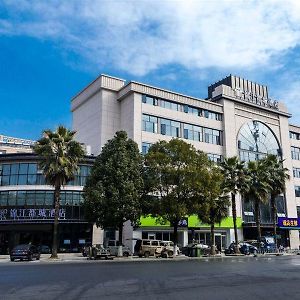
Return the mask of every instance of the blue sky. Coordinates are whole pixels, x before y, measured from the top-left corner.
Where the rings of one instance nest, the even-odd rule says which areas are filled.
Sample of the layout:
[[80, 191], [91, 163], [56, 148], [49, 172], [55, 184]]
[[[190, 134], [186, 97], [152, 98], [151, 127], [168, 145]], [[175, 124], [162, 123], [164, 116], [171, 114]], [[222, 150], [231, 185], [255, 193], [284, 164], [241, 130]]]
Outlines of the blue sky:
[[129, 80], [139, 81], [205, 99], [207, 95], [207, 86], [231, 73], [268, 86], [271, 97], [285, 102], [293, 116], [290, 123], [300, 124], [300, 107], [298, 97], [300, 86], [300, 1], [289, 0], [283, 1], [217, 1], [169, 0], [161, 1], [155, 0], [101, 1], [83, 0], [65, 1], [53, 0], [45, 1], [23, 0], [13, 1], [1, 0], [0, 5], [0, 134], [35, 139], [39, 138], [43, 129], [49, 128], [54, 129], [59, 123], [71, 127], [70, 98], [98, 75], [104, 73]]

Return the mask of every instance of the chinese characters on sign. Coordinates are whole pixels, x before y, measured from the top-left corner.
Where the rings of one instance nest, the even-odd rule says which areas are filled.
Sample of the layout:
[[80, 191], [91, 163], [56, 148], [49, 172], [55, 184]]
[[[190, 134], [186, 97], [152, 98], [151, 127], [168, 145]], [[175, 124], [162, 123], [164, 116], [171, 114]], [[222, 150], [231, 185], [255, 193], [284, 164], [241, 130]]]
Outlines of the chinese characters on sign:
[[300, 227], [300, 218], [289, 218], [279, 217], [278, 220], [278, 227], [283, 228], [287, 228], [291, 229], [292, 228], [299, 229]]
[[[8, 208], [10, 209], [4, 208], [6, 209], [0, 209], [0, 221], [10, 220], [14, 220], [39, 219], [54, 219], [54, 209], [50, 209], [40, 208], [36, 209], [14, 208]], [[65, 209], [59, 209], [59, 218], [61, 219], [65, 219], [66, 217], [66, 213]]]
[[245, 91], [239, 88], [234, 88], [236, 89], [233, 89], [235, 97], [242, 100], [256, 104], [262, 106], [278, 110], [278, 101], [269, 99], [253, 93], [249, 91]]

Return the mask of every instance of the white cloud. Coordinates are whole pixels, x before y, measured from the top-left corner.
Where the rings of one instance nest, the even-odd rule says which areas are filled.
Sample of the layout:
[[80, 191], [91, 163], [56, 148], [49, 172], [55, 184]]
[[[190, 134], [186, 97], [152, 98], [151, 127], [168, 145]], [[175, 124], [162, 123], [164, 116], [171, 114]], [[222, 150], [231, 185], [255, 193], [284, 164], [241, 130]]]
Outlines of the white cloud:
[[26, 35], [42, 39], [49, 39], [54, 41], [64, 48], [72, 50], [87, 58], [90, 63], [98, 69], [105, 65], [109, 65], [135, 75], [144, 75], [168, 64], [179, 64], [188, 69], [198, 69], [211, 67], [230, 68], [244, 68], [248, 70], [269, 66], [280, 67], [280, 58], [289, 50], [300, 45], [300, 2], [296, 0], [252, 1], [194, 1], [190, 0], [174, 1], [143, 0], [115, 1], [97, 1], [93, 0], [77, 1], [23, 1], [3, 1], [8, 14], [8, 18], [0, 20], [0, 35]]

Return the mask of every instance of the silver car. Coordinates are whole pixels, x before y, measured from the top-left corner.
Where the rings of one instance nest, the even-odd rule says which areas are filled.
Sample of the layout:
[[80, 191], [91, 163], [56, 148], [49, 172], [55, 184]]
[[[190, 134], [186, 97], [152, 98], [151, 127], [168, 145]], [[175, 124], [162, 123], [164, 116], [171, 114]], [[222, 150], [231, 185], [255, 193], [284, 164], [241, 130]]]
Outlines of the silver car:
[[[118, 255], [119, 242], [115, 240], [111, 240], [107, 242], [109, 243], [108, 244], [106, 248], [109, 249], [111, 255], [115, 256], [119, 256]], [[132, 255], [132, 253], [129, 247], [128, 247], [123, 244], [122, 245], [122, 252], [124, 257], [127, 257]]]

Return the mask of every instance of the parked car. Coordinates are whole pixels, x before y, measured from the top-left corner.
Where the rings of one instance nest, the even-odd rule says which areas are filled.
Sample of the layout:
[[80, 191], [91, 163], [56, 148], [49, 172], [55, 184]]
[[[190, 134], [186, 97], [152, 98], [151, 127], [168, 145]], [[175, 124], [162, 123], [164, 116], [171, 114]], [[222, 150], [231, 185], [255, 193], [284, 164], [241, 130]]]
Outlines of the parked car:
[[[110, 250], [110, 254], [116, 256], [118, 255], [119, 241], [113, 240], [109, 240], [106, 248]], [[123, 244], [122, 245], [122, 250], [124, 258], [129, 256], [133, 254], [132, 253], [129, 247], [128, 247]]]
[[24, 260], [25, 259], [31, 261], [35, 258], [37, 260], [41, 259], [40, 258], [40, 253], [37, 247], [33, 245], [27, 244], [22, 244], [14, 247], [10, 253], [10, 260], [13, 261], [16, 259]]
[[[253, 254], [257, 253], [258, 249], [255, 245], [245, 242], [239, 242], [239, 245], [238, 243], [240, 253], [246, 255]], [[235, 244], [233, 243], [231, 243], [228, 248], [225, 249], [225, 255], [231, 254], [235, 254]]]
[[49, 246], [45, 245], [40, 245], [39, 244], [38, 249], [41, 254], [50, 254], [51, 252], [51, 250]]
[[[165, 257], [166, 253], [168, 257], [173, 256], [174, 246], [173, 242], [171, 241], [151, 240], [147, 239], [143, 239], [141, 240], [137, 240], [134, 250], [135, 254], [139, 256], [140, 257], [144, 256], [147, 257], [151, 256], [155, 256], [157, 257], [162, 255], [162, 252]], [[178, 252], [177, 254], [181, 253], [180, 252], [178, 248]]]
[[113, 258], [109, 250], [109, 249], [104, 248], [102, 245], [98, 244], [88, 247], [88, 255], [87, 253], [88, 259], [95, 259], [95, 260], [99, 258], [101, 259], [102, 258], [109, 259], [113, 259]]

